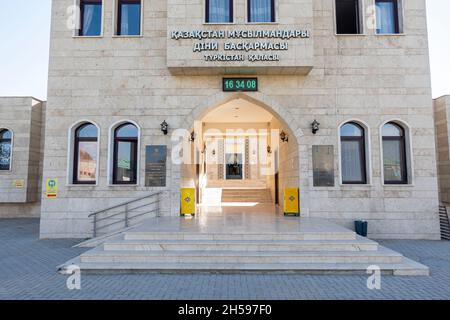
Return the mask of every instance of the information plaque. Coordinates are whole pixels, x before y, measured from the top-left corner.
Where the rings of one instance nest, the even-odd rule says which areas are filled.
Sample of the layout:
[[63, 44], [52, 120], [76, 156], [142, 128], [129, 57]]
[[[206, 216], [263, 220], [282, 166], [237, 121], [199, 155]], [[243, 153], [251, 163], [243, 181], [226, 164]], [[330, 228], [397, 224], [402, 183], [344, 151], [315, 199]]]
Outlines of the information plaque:
[[166, 166], [167, 150], [167, 146], [159, 145], [153, 145], [151, 146], [146, 146], [145, 176], [145, 186], [150, 187], [162, 187], [166, 186]]
[[313, 145], [312, 149], [313, 167], [313, 185], [316, 187], [329, 187], [335, 185], [334, 172], [334, 147], [331, 145]]

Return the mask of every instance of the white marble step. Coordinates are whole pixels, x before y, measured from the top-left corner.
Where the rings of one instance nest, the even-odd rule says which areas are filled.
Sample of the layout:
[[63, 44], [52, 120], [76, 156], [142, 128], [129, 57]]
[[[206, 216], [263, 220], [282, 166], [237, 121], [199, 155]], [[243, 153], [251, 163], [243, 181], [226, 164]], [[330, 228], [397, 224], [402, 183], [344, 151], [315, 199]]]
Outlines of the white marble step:
[[224, 203], [226, 199], [227, 200], [230, 200], [225, 202], [229, 202], [232, 200], [241, 199], [239, 200], [252, 199], [269, 199], [271, 198], [270, 195], [260, 194], [244, 194], [240, 193], [236, 194], [223, 194], [221, 198]]
[[266, 189], [267, 187], [267, 180], [265, 179], [258, 180], [256, 179], [246, 180], [248, 179], [242, 180], [216, 180], [208, 179], [207, 181], [207, 185], [205, 189], [216, 188], [220, 188], [220, 189], [224, 188], [229, 189]]
[[235, 263], [375, 263], [401, 263], [403, 256], [391, 250], [380, 246], [378, 251], [299, 251], [295, 252], [289, 251], [189, 251], [158, 251], [110, 250], [106, 251], [101, 247], [95, 248], [81, 255], [81, 262], [99, 262], [106, 263], [125, 262], [142, 263], [146, 262], [171, 263], [230, 263], [231, 260]]
[[378, 243], [359, 236], [358, 240], [304, 240], [300, 241], [282, 240], [274, 241], [242, 240], [217, 240], [213, 241], [207, 240], [126, 240], [128, 241], [119, 240], [108, 242], [104, 244], [104, 250], [124, 250], [147, 251], [157, 251], [170, 250], [175, 251], [179, 250], [228, 251], [373, 251], [378, 249]]
[[268, 203], [272, 202], [270, 190], [268, 189], [223, 189], [222, 192], [221, 202], [251, 202]]
[[223, 190], [222, 192], [222, 196], [238, 196], [236, 197], [243, 196], [258, 196], [265, 197], [271, 194], [270, 193], [268, 190], [263, 189], [260, 189], [256, 190]]
[[308, 232], [286, 233], [238, 233], [240, 232], [233, 233], [229, 232], [225, 233], [200, 233], [178, 232], [168, 232], [164, 231], [158, 232], [135, 231], [133, 232], [125, 232], [124, 239], [127, 240], [215, 240], [234, 240], [238, 241], [252, 240], [267, 241], [290, 240], [294, 241], [299, 240], [356, 240], [356, 235], [353, 231], [321, 232]]
[[258, 189], [250, 190], [230, 189], [224, 189], [222, 192], [222, 196], [265, 196], [270, 195], [270, 191], [267, 189]]
[[[366, 274], [367, 268], [372, 264], [364, 263], [266, 263], [253, 264], [247, 263], [221, 263], [217, 264], [211, 263], [167, 263], [149, 262], [145, 263], [127, 262], [102, 263], [96, 262], [82, 262], [77, 258], [59, 267], [59, 272], [64, 273], [66, 269], [70, 264], [74, 264], [80, 267], [83, 273], [114, 273], [123, 272], [130, 273], [151, 272], [160, 273], [162, 272], [177, 273], [219, 272], [224, 273], [261, 272], [280, 272], [314, 274], [337, 274], [341, 273], [352, 274]], [[404, 257], [400, 263], [379, 263], [377, 265], [384, 274], [391, 274], [401, 276], [429, 276], [429, 268], [421, 264]]]

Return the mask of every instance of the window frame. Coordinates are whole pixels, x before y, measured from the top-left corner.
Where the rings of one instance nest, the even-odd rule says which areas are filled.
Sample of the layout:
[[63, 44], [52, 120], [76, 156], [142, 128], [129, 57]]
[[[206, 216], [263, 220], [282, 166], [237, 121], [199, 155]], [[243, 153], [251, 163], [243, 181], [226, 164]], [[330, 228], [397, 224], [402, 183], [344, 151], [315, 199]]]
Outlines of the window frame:
[[[105, 5], [103, 0], [77, 0], [76, 3], [79, 9], [79, 13], [80, 15], [78, 20], [79, 24], [78, 28], [75, 32], [75, 37], [88, 38], [94, 38], [103, 37], [103, 31], [104, 9]], [[91, 3], [91, 4], [100, 3], [101, 5], [101, 10], [100, 27], [100, 31], [99, 35], [82, 35], [83, 26], [84, 22], [84, 2]]]
[[[73, 154], [73, 162], [72, 185], [96, 185], [98, 180], [98, 165], [99, 157], [98, 159], [99, 139], [99, 132], [98, 127], [94, 124], [90, 122], [87, 122], [80, 124], [76, 127], [74, 131]], [[97, 142], [97, 156], [96, 173], [96, 177], [95, 181], [82, 181], [78, 180], [78, 166], [79, 146], [80, 142]], [[97, 131], [97, 137], [78, 137], [78, 133], [81, 129], [87, 125], [91, 125], [95, 127]]]
[[5, 142], [5, 141], [10, 143], [10, 154], [9, 165], [8, 169], [0, 169], [0, 173], [3, 172], [10, 172], [12, 171], [13, 157], [13, 148], [14, 134], [12, 130], [8, 128], [4, 127], [3, 127], [1, 128], [0, 129], [0, 133], [7, 132], [8, 132], [11, 134], [11, 138], [9, 139], [0, 139], [0, 142]]
[[[139, 180], [138, 174], [139, 170], [139, 147], [140, 149], [139, 141], [140, 129], [135, 123], [126, 121], [119, 124], [113, 128], [113, 137], [112, 135], [113, 140], [112, 145], [113, 149], [112, 158], [112, 179], [111, 181], [112, 185], [137, 185]], [[116, 167], [118, 167], [118, 147], [120, 142], [129, 142], [135, 144], [135, 154], [134, 154], [136, 161], [134, 168], [134, 180], [128, 181], [118, 181], [117, 176]], [[132, 125], [136, 128], [137, 132], [137, 137], [117, 137], [118, 130], [127, 125]]]
[[351, 34], [353, 33], [338, 33], [338, 29], [337, 8], [337, 1], [339, 0], [335, 0], [333, 1], [334, 11], [334, 19], [335, 35], [338, 36], [362, 36], [366, 35], [365, 22], [366, 20], [365, 13], [363, 10], [365, 6], [365, 0], [357, 0], [358, 2], [358, 27], [359, 33]]
[[[403, 26], [401, 26], [401, 22], [403, 22], [403, 4], [399, 1], [403, 1], [401, 0], [374, 0], [375, 28], [374, 30], [376, 35], [386, 36], [393, 35], [399, 35], [403, 34]], [[394, 16], [395, 22], [395, 32], [393, 33], [379, 33], [378, 31], [378, 27], [377, 20], [378, 22], [377, 11], [376, 6], [377, 2], [394, 2], [394, 9], [396, 13], [395, 18]]]
[[[369, 185], [370, 181], [369, 173], [370, 171], [370, 162], [368, 163], [370, 156], [367, 155], [368, 150], [367, 145], [370, 144], [367, 140], [369, 131], [367, 127], [354, 120], [350, 120], [342, 123], [338, 128], [339, 132], [339, 147], [340, 155], [339, 153], [340, 171], [340, 179], [341, 185]], [[344, 180], [343, 171], [343, 165], [342, 156], [343, 158], [342, 143], [345, 141], [358, 141], [359, 151], [362, 156], [360, 160], [361, 172], [363, 179], [359, 181], [348, 181]], [[348, 124], [352, 124], [361, 129], [362, 133], [362, 136], [355, 137], [349, 136], [341, 136], [341, 130], [343, 126]], [[369, 147], [369, 153], [370, 151], [370, 145]]]
[[66, 186], [71, 187], [76, 187], [74, 186], [83, 187], [90, 187], [94, 185], [90, 184], [74, 184], [74, 173], [73, 169], [74, 167], [74, 163], [75, 136], [75, 132], [77, 128], [85, 124], [89, 123], [93, 125], [97, 128], [97, 160], [96, 181], [95, 186], [99, 185], [101, 161], [100, 160], [101, 131], [99, 125], [95, 122], [87, 118], [85, 118], [72, 123], [68, 130], [67, 137], [68, 146], [67, 149]]
[[[114, 16], [115, 18], [113, 21], [114, 26], [113, 31], [114, 29], [114, 37], [141, 37], [143, 34], [143, 19], [144, 5], [144, 1], [142, 0], [115, 0], [114, 10], [115, 12]], [[138, 1], [140, 5], [140, 9], [139, 34], [135, 35], [125, 35], [121, 34], [121, 13], [122, 9], [121, 7], [121, 3], [125, 3], [129, 4], [138, 3]]]
[[204, 15], [205, 15], [204, 19], [204, 23], [207, 24], [213, 24], [211, 25], [218, 24], [233, 24], [235, 19], [234, 18], [234, 10], [235, 3], [234, 5], [234, 0], [229, 0], [230, 4], [230, 21], [226, 22], [209, 22], [209, 16], [210, 0], [205, 0], [204, 4], [205, 6]]
[[275, 0], [270, 0], [271, 2], [271, 21], [262, 22], [256, 21], [251, 21], [251, 1], [253, 0], [248, 0], [246, 1], [247, 11], [247, 23], [254, 24], [272, 24], [277, 22], [276, 9], [276, 7]]
[[[388, 121], [381, 126], [381, 141], [382, 155], [381, 162], [382, 160], [383, 182], [384, 185], [409, 185], [408, 158], [407, 151], [407, 130], [403, 126], [398, 123], [394, 121]], [[400, 161], [402, 176], [402, 180], [386, 180], [386, 177], [384, 173], [384, 167], [385, 163], [384, 154], [384, 141], [399, 141], [401, 150], [400, 155], [401, 158]], [[403, 135], [398, 137], [394, 136], [384, 136], [382, 132], [384, 127], [389, 124], [393, 125], [397, 127], [402, 131]]]

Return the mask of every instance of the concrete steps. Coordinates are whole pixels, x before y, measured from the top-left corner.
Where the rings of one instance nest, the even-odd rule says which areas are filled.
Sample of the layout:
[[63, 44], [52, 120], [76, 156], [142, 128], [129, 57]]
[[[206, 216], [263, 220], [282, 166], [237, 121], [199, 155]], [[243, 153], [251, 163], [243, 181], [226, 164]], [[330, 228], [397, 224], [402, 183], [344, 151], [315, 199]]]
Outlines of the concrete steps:
[[249, 179], [239, 180], [212, 180], [208, 179], [206, 188], [240, 188], [238, 189], [245, 188], [267, 188], [267, 180], [265, 179], [253, 179], [247, 180]]
[[[112, 273], [177, 273], [224, 273], [228, 274], [249, 272], [254, 273], [267, 273], [324, 274], [362, 274], [366, 275], [369, 264], [365, 263], [267, 263], [263, 264], [259, 263], [255, 264], [247, 263], [229, 262], [216, 264], [200, 263], [191, 263], [179, 262], [175, 263], [159, 262], [149, 263], [126, 262], [102, 263], [80, 262], [79, 257], [69, 262], [76, 264], [82, 268], [83, 273], [107, 274]], [[383, 274], [387, 274], [399, 276], [429, 276], [429, 269], [421, 264], [404, 257], [401, 263], [381, 263], [377, 264]], [[65, 273], [64, 265], [59, 272]]]
[[130, 230], [118, 237], [111, 239], [60, 267], [62, 273], [69, 264], [76, 264], [85, 272], [101, 273], [106, 272], [262, 272], [346, 273], [365, 273], [368, 266], [375, 265], [380, 267], [382, 272], [397, 275], [428, 275], [429, 271], [427, 267], [406, 258], [400, 254], [379, 245], [374, 241], [358, 236], [354, 232], [337, 227], [336, 232], [326, 231], [287, 233], [253, 233], [231, 232], [204, 233]]
[[359, 252], [351, 251], [256, 251], [166, 251], [162, 250], [154, 251], [118, 250], [103, 250], [103, 248], [98, 248], [81, 255], [81, 262], [118, 263], [132, 262], [145, 263], [165, 263], [195, 263], [218, 264], [228, 263], [232, 260], [234, 263], [257, 264], [276, 263], [281, 264], [288, 263], [308, 263], [312, 264], [321, 263], [365, 263], [369, 264], [388, 263], [400, 263], [402, 260], [402, 255], [385, 248], [374, 251]]
[[220, 240], [245, 241], [249, 240], [262, 241], [284, 241], [323, 240], [356, 240], [356, 234], [351, 231], [308, 232], [286, 233], [242, 233], [238, 231], [234, 233], [229, 232], [225, 233], [196, 233], [174, 232], [154, 232], [136, 231], [134, 232], [126, 232], [124, 235], [124, 240], [194, 240], [198, 241], [203, 240], [219, 241]]
[[222, 195], [221, 202], [248, 202], [267, 203], [271, 203], [272, 201], [270, 190], [265, 188], [261, 189], [262, 188], [254, 189], [228, 189], [224, 188], [222, 191]]
[[104, 244], [104, 250], [127, 251], [222, 251], [252, 251], [256, 252], [267, 251], [283, 251], [287, 252], [298, 251], [376, 251], [378, 248], [378, 244], [372, 241], [361, 239], [357, 242], [349, 240], [314, 240], [292, 241], [287, 240], [269, 241], [247, 240], [243, 241], [237, 240], [217, 240], [213, 241], [207, 240], [198, 241], [194, 240], [163, 240], [121, 241], [110, 242]]

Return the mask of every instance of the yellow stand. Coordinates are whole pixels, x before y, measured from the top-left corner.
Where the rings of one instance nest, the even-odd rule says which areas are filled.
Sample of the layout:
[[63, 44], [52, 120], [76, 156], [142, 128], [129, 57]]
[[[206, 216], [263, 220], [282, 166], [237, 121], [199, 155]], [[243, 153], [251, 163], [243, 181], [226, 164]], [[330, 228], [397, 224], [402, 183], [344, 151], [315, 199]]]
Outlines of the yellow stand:
[[297, 188], [285, 188], [284, 197], [284, 215], [291, 215], [300, 216], [299, 197], [299, 189]]
[[180, 212], [182, 216], [187, 215], [195, 215], [196, 207], [196, 201], [195, 196], [196, 192], [195, 188], [182, 188], [181, 191], [181, 208]]

